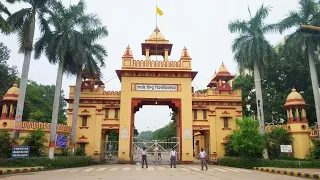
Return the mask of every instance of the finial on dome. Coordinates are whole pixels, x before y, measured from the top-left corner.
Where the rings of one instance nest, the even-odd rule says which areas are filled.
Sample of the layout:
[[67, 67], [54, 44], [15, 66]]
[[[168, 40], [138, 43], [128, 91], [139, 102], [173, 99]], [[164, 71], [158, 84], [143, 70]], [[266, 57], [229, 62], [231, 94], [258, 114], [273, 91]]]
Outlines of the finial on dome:
[[292, 92], [297, 92], [294, 86], [293, 85]]
[[159, 29], [157, 25], [154, 31], [154, 32], [158, 32], [157, 33], [161, 31]]

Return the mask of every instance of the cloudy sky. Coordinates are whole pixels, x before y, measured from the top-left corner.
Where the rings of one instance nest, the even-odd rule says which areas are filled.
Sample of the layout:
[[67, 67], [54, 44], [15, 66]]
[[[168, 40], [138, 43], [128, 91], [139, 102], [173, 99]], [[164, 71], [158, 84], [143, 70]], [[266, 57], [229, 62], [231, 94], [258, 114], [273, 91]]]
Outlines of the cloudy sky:
[[[197, 2], [188, 0], [87, 0], [87, 13], [96, 13], [101, 19], [104, 25], [108, 27], [109, 36], [101, 41], [108, 51], [108, 55], [106, 67], [103, 71], [103, 81], [105, 82], [106, 90], [121, 90], [120, 82], [115, 75], [115, 70], [121, 68], [121, 57], [127, 45], [129, 44], [133, 52], [134, 59], [145, 59], [141, 54], [141, 44], [152, 32], [156, 25], [155, 7], [157, 3], [164, 13], [164, 15], [158, 18], [158, 26], [160, 30], [164, 35], [173, 45], [172, 54], [170, 59], [178, 60], [184, 45], [188, 48], [190, 54], [193, 59], [193, 70], [199, 72], [193, 83], [195, 90], [205, 88], [214, 72], [219, 68], [223, 61], [231, 73], [237, 73], [237, 66], [233, 60], [233, 55], [230, 48], [235, 35], [230, 33], [227, 28], [230, 21], [238, 18], [245, 19], [249, 19], [248, 6], [253, 14], [262, 4], [272, 6], [272, 11], [269, 16], [267, 22], [276, 22], [282, 19], [287, 15], [289, 10], [297, 9], [298, 5], [298, 0], [202, 0]], [[170, 119], [170, 109], [167, 107], [160, 107], [144, 106], [136, 115], [136, 121], [135, 125], [139, 131], [146, 130], [153, 130], [161, 127], [168, 123]], [[57, 66], [49, 64], [44, 56], [37, 60], [32, 59], [28, 78], [42, 84], [55, 84]], [[0, 41], [5, 43], [11, 51], [11, 57], [8, 64], [17, 66], [20, 72], [22, 68], [23, 55], [18, 53], [17, 38], [15, 35], [7, 36], [0, 35]], [[63, 89], [67, 97], [69, 92], [69, 86], [75, 84], [75, 77], [64, 77], [63, 82]], [[268, 34], [267, 37], [273, 45], [282, 39], [283, 35], [277, 34]], [[9, 5], [9, 9], [14, 12], [27, 5], [23, 4]], [[37, 27], [35, 38], [39, 38], [39, 32]], [[70, 0], [64, 0], [65, 5], [70, 5]], [[79, 0], [71, 0], [73, 4], [78, 3]]]

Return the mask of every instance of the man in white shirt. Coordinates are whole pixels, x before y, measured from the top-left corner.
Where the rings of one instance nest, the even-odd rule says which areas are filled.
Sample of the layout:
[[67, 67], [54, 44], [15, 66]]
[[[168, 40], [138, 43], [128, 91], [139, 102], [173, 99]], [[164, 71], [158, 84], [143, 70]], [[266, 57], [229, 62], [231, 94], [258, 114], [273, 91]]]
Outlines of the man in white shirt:
[[207, 156], [206, 152], [202, 149], [204, 148], [201, 148], [201, 152], [199, 154], [201, 162], [201, 165], [202, 169], [200, 170], [203, 170], [203, 166], [205, 165], [207, 171], [208, 169], [206, 161], [206, 156]]
[[176, 156], [177, 154], [174, 148], [172, 148], [172, 151], [170, 153], [170, 161], [171, 169], [174, 164], [174, 168], [176, 168]]
[[148, 168], [147, 159], [147, 152], [145, 147], [144, 146], [142, 152], [141, 150], [142, 160], [142, 168], [144, 168], [144, 162], [146, 164], [146, 168]]

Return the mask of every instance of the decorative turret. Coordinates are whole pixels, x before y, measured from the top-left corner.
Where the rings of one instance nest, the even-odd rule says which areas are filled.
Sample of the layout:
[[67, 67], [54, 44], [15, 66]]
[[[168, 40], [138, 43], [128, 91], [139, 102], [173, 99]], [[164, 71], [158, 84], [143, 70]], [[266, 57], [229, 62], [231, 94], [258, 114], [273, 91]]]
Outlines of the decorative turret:
[[181, 54], [180, 60], [191, 60], [191, 58], [188, 51], [186, 47], [185, 46]]
[[3, 106], [1, 115], [1, 119], [7, 118], [12, 119], [14, 119], [14, 117], [16, 109], [19, 93], [18, 83], [17, 85], [16, 81], [13, 85], [7, 92], [4, 96], [2, 102]]
[[305, 108], [309, 106], [308, 105], [302, 97], [296, 90], [297, 89], [293, 88], [292, 91], [287, 97], [284, 107], [286, 108], [287, 112], [288, 119], [287, 126], [288, 131], [291, 133], [293, 139], [294, 155], [295, 158], [303, 159], [304, 158], [311, 152], [309, 150], [310, 146], [310, 141], [309, 137], [310, 135], [310, 131], [308, 121], [306, 117], [306, 113]]
[[170, 44], [169, 45], [169, 41], [165, 39], [164, 35], [161, 33], [158, 27], [157, 26], [151, 35], [144, 41], [146, 42], [141, 44], [142, 50], [142, 55], [144, 55], [146, 56], [146, 60], [150, 60], [150, 56], [155, 55], [159, 55], [163, 56], [165, 61], [168, 61], [168, 56], [172, 55], [171, 54], [172, 46], [174, 45]]
[[131, 49], [129, 45], [128, 45], [125, 51], [124, 52], [123, 57], [131, 57], [132, 58], [133, 57]]
[[223, 62], [217, 73], [215, 71], [215, 73], [207, 87], [212, 88], [217, 87], [217, 90], [222, 91], [232, 91], [232, 88], [230, 84], [230, 80], [232, 80], [235, 76], [230, 73], [225, 66]]
[[100, 79], [99, 75], [96, 73], [90, 73], [85, 69], [84, 71], [83, 69], [82, 76], [83, 80], [81, 84], [81, 91], [85, 91], [83, 90], [87, 89], [92, 92], [95, 87], [95, 85], [100, 86], [98, 87], [103, 86], [104, 89], [104, 84]]
[[291, 123], [300, 123], [305, 122], [303, 123], [308, 123], [307, 117], [306, 116], [306, 112], [305, 110], [309, 105], [304, 102], [306, 101], [302, 98], [301, 94], [298, 93], [295, 88], [293, 88], [291, 93], [288, 95], [285, 103], [284, 106], [286, 109], [287, 110], [288, 124]]

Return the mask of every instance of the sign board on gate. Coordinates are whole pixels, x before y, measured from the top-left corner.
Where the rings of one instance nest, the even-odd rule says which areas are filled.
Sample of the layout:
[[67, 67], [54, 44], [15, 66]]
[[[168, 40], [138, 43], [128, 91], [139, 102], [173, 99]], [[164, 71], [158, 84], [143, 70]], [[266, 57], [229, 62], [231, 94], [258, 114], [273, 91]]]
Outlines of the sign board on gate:
[[174, 92], [178, 91], [178, 85], [175, 84], [175, 85], [158, 84], [157, 84], [137, 84], [135, 85], [136, 91], [159, 91], [170, 92]]
[[13, 146], [12, 149], [12, 158], [29, 158], [30, 147], [28, 146]]
[[56, 146], [60, 147], [61, 148], [66, 148], [67, 146], [68, 137], [66, 136], [64, 136], [60, 134], [58, 134], [57, 137]]
[[292, 153], [292, 145], [280, 145], [281, 152], [286, 153]]

